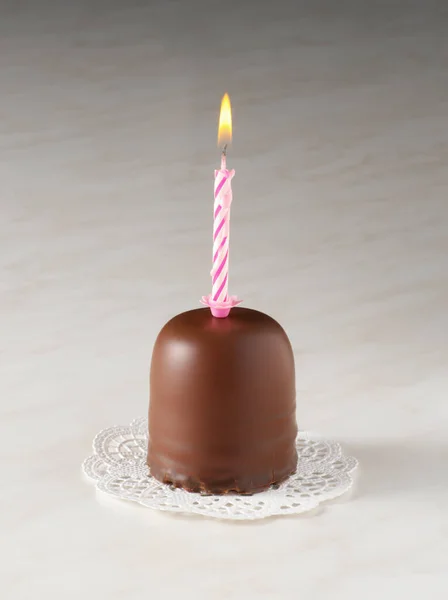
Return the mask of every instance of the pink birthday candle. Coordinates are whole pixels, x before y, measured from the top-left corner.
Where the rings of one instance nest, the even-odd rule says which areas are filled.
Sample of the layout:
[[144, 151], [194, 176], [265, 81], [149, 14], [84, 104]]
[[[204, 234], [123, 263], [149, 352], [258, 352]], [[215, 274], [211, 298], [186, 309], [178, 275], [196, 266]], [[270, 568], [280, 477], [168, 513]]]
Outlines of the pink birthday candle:
[[213, 258], [213, 264], [211, 272], [212, 280], [212, 292], [209, 296], [201, 298], [203, 303], [210, 307], [213, 317], [224, 318], [228, 316], [232, 308], [241, 302], [234, 296], [229, 296], [228, 292], [229, 276], [229, 233], [230, 211], [232, 196], [231, 180], [235, 174], [235, 170], [228, 170], [226, 164], [226, 155], [227, 143], [231, 141], [231, 110], [229, 98], [227, 94], [223, 97], [221, 108], [218, 141], [220, 145], [224, 142], [221, 158], [221, 168], [215, 171], [214, 194]]
[[230, 171], [226, 168], [226, 156], [223, 152], [221, 164], [221, 169], [215, 171], [214, 195], [215, 199], [214, 206], [213, 252], [213, 265], [211, 273], [212, 279], [212, 298], [214, 302], [224, 302], [228, 300], [228, 276], [229, 254], [229, 236], [230, 208], [232, 200], [232, 194], [231, 181], [234, 175], [234, 170]]

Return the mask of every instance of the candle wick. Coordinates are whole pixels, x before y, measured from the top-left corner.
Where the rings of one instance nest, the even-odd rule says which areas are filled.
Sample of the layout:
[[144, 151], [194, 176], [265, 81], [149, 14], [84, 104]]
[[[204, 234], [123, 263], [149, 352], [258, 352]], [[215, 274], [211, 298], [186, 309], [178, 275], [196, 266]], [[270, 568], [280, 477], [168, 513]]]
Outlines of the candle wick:
[[226, 160], [227, 144], [225, 144], [222, 149], [221, 160], [221, 169], [225, 169], [226, 167]]

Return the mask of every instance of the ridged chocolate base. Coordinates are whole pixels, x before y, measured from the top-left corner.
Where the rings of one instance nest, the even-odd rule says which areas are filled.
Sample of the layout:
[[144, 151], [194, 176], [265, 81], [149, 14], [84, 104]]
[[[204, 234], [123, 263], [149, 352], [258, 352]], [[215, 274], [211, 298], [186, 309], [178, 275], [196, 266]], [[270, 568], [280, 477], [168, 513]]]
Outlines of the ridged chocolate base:
[[295, 374], [293, 353], [286, 333], [274, 319], [258, 311], [236, 307], [226, 319], [215, 319], [207, 308], [186, 312], [176, 316], [165, 325], [156, 340], [151, 363], [148, 464], [155, 479], [195, 492], [219, 494], [232, 493], [252, 494], [282, 481], [295, 471], [297, 462], [295, 443], [297, 431], [295, 412]]

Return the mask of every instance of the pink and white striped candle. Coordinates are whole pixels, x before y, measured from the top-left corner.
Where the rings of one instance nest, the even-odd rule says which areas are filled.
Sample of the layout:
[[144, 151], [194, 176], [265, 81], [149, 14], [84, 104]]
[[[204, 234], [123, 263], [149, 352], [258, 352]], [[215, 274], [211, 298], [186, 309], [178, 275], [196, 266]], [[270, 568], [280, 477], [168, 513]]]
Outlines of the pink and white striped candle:
[[228, 299], [229, 253], [229, 238], [230, 208], [232, 200], [232, 194], [231, 181], [235, 173], [234, 169], [230, 171], [226, 168], [226, 157], [223, 153], [220, 170], [215, 170], [214, 197], [214, 217], [213, 240], [213, 265], [211, 273], [212, 279], [212, 298], [214, 302], [226, 302]]
[[230, 100], [226, 93], [222, 99], [218, 133], [218, 144], [224, 147], [221, 157], [221, 168], [215, 171], [214, 194], [213, 258], [213, 265], [211, 273], [212, 279], [212, 293], [208, 296], [202, 298], [202, 303], [210, 307], [213, 317], [224, 318], [228, 316], [232, 308], [241, 302], [236, 297], [228, 295], [229, 270], [229, 233], [230, 211], [232, 200], [232, 194], [231, 181], [235, 173], [235, 170], [228, 170], [226, 164], [226, 153], [227, 143], [231, 141], [232, 133], [232, 124]]

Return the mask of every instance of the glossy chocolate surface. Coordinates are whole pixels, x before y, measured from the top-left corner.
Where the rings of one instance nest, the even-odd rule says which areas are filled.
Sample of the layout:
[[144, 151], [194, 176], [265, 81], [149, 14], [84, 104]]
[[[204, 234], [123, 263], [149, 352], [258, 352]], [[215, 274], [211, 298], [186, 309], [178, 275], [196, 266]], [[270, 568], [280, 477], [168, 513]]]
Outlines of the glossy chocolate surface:
[[274, 319], [258, 311], [237, 307], [224, 319], [213, 318], [208, 308], [194, 310], [177, 315], [164, 326], [156, 340], [151, 363], [148, 462], [152, 475], [159, 480], [191, 491], [217, 493], [237, 492], [250, 494], [286, 479], [295, 469], [297, 460], [295, 445], [297, 431], [295, 411], [295, 374], [293, 352], [286, 333]]

